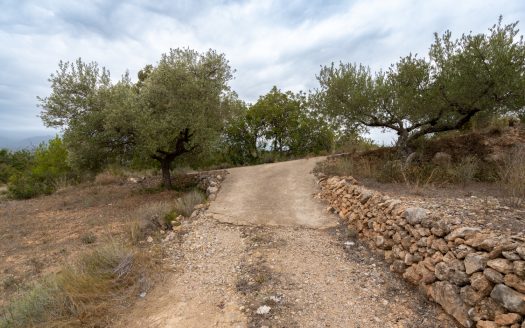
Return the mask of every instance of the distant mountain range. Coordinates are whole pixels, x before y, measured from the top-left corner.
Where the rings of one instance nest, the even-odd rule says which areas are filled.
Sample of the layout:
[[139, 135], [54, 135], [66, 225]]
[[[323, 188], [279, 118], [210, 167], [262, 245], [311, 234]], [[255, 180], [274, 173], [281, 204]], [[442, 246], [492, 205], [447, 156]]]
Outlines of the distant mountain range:
[[40, 143], [49, 141], [50, 139], [54, 138], [54, 135], [49, 135], [35, 136], [23, 138], [13, 138], [7, 137], [0, 135], [0, 148], [6, 148], [12, 150], [17, 150], [26, 149], [31, 150], [37, 147]]

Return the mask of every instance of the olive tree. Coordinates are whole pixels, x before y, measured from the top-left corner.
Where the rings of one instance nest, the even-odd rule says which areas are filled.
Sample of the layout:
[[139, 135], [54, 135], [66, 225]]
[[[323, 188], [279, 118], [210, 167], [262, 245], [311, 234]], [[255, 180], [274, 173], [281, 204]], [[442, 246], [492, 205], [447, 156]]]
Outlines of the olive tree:
[[119, 82], [112, 84], [107, 69], [100, 69], [96, 63], [84, 63], [79, 59], [74, 63], [60, 62], [58, 71], [50, 77], [52, 93], [49, 97], [39, 98], [44, 123], [48, 126], [61, 127], [64, 132], [64, 140], [70, 151], [71, 160], [84, 168], [96, 170], [113, 161], [124, 163], [133, 159], [158, 161], [162, 170], [164, 187], [171, 188], [170, 169], [176, 159], [190, 155], [205, 154], [218, 138], [225, 122], [229, 118], [232, 101], [237, 96], [229, 90], [228, 82], [232, 77], [232, 71], [224, 56], [212, 50], [202, 53], [187, 49], [171, 49], [167, 54], [163, 54], [157, 65], [147, 65], [139, 74], [138, 83], [132, 83], [127, 73]]
[[453, 39], [450, 31], [445, 32], [442, 36], [436, 34], [427, 59], [411, 55], [403, 58], [387, 70], [374, 73], [367, 67], [362, 65], [342, 63], [323, 67], [318, 77], [320, 88], [316, 95], [318, 106], [338, 128], [357, 131], [377, 127], [395, 130], [398, 136], [397, 145], [403, 154], [409, 153], [410, 142], [424, 135], [459, 129], [467, 124], [477, 115], [488, 113], [495, 115], [510, 113], [518, 113], [525, 105], [525, 45], [522, 37], [518, 37], [517, 23], [503, 25], [501, 17], [498, 23], [485, 34], [463, 34], [459, 39]]

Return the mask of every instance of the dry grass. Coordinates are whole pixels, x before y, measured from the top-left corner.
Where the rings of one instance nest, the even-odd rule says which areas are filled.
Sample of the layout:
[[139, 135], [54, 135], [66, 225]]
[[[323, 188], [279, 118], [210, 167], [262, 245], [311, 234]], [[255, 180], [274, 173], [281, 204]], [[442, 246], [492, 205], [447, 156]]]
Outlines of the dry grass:
[[188, 217], [192, 214], [195, 206], [204, 202], [205, 201], [205, 197], [202, 192], [197, 191], [196, 189], [185, 194], [181, 197], [176, 200], [175, 203], [174, 210], [179, 214]]
[[525, 146], [519, 146], [509, 153], [505, 159], [503, 165], [500, 166], [499, 172], [502, 186], [508, 195], [507, 202], [512, 206], [518, 207], [524, 204], [525, 196]]
[[95, 177], [95, 184], [100, 185], [108, 185], [118, 183], [122, 181], [123, 180], [122, 176], [114, 174], [114, 173], [109, 171], [105, 171], [100, 173]]
[[133, 244], [137, 244], [146, 237], [147, 234], [159, 229], [167, 229], [169, 223], [164, 219], [172, 210], [174, 206], [167, 201], [158, 201], [156, 202], [147, 203], [137, 208], [130, 216], [131, 219], [128, 225], [128, 231], [129, 237]]
[[146, 280], [152, 267], [150, 260], [138, 251], [125, 247], [118, 243], [112, 242], [100, 246], [88, 253], [82, 255], [73, 265], [65, 267], [57, 274], [48, 277], [35, 284], [7, 307], [0, 320], [0, 327], [100, 327], [107, 326], [111, 321], [118, 304], [124, 305], [129, 298], [134, 298], [147, 287]]

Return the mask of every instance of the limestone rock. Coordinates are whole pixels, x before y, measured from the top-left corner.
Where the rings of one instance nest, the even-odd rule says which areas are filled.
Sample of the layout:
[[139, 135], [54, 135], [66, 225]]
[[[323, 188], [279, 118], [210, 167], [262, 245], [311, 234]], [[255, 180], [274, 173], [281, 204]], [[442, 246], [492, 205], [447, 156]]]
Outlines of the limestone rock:
[[432, 234], [433, 234], [439, 237], [443, 237], [449, 233], [450, 232], [450, 228], [448, 224], [441, 220], [437, 222], [436, 222], [431, 229]]
[[496, 323], [500, 325], [511, 325], [520, 322], [522, 317], [519, 314], [515, 313], [506, 313], [504, 314], [500, 314], [496, 315], [495, 320]]
[[482, 271], [485, 269], [487, 262], [487, 258], [481, 254], [471, 253], [465, 257], [464, 262], [466, 273], [470, 275], [471, 274], [475, 272]]
[[425, 209], [421, 208], [407, 208], [404, 212], [402, 216], [404, 218], [408, 221], [407, 222], [413, 225], [420, 223], [427, 216], [427, 212]]
[[511, 273], [513, 270], [513, 266], [512, 262], [507, 259], [499, 258], [491, 260], [487, 261], [487, 266], [496, 270], [501, 273], [506, 274]]
[[524, 293], [525, 293], [525, 281], [514, 274], [506, 274], [504, 278], [504, 283], [508, 286], [513, 288], [519, 292]]
[[473, 288], [470, 286], [465, 286], [460, 289], [460, 294], [463, 301], [466, 304], [473, 306], [479, 302], [480, 300], [484, 298], [484, 295], [477, 291]]
[[470, 278], [470, 283], [473, 288], [485, 296], [489, 295], [493, 287], [493, 283], [488, 280], [483, 273], [479, 272], [475, 272]]
[[490, 296], [510, 311], [515, 312], [521, 314], [525, 314], [525, 295], [514, 290], [507, 286], [503, 284], [497, 284], [493, 289]]
[[466, 327], [473, 327], [473, 321], [469, 318], [468, 313], [468, 308], [462, 300], [459, 294], [459, 288], [447, 282], [443, 281], [438, 281], [432, 285], [431, 295], [435, 302], [441, 305], [445, 311], [451, 315], [461, 324]]
[[513, 269], [515, 274], [524, 279], [525, 279], [525, 261], [514, 261], [513, 264]]
[[469, 309], [469, 315], [472, 320], [477, 321], [482, 320], [486, 320], [493, 321], [496, 315], [508, 312], [497, 302], [493, 299], [489, 297], [483, 299], [473, 308]]
[[478, 232], [480, 232], [480, 229], [475, 227], [461, 227], [454, 230], [445, 237], [446, 241], [450, 240], [452, 241], [458, 238], [465, 238], [466, 236], [470, 236]]
[[456, 258], [460, 259], [464, 259], [468, 254], [474, 251], [475, 250], [471, 247], [463, 244], [456, 246], [455, 252]]
[[489, 281], [494, 282], [492, 283], [498, 284], [503, 282], [503, 275], [497, 271], [493, 269], [489, 268], [486, 268], [483, 272], [483, 273]]
[[521, 259], [520, 255], [516, 252], [512, 251], [502, 251], [502, 254], [506, 259], [514, 261], [519, 260]]
[[206, 194], [209, 196], [213, 194], [216, 194], [218, 191], [218, 187], [212, 186], [211, 186], [206, 189]]
[[406, 267], [403, 261], [397, 260], [395, 261], [394, 261], [390, 267], [390, 270], [393, 272], [400, 273], [400, 274], [404, 273]]
[[497, 324], [493, 321], [489, 321], [481, 320], [477, 322], [476, 327], [477, 328], [498, 328], [498, 324]]
[[524, 261], [525, 259], [525, 245], [523, 245], [518, 247], [517, 246], [516, 251]]

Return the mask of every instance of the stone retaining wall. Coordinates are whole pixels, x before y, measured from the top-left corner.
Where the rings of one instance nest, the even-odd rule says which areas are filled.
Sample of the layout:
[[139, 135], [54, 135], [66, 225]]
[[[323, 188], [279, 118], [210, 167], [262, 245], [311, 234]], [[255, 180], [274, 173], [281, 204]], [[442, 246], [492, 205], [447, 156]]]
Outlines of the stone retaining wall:
[[343, 220], [347, 220], [350, 227], [388, 262], [392, 271], [402, 275], [404, 279], [415, 285], [431, 299], [439, 304], [464, 327], [502, 327], [525, 328], [525, 240], [521, 231], [519, 235], [504, 235], [474, 227], [462, 225], [460, 220], [446, 220], [433, 213], [422, 208], [406, 207], [399, 201], [360, 186], [355, 179], [348, 177], [320, 178], [319, 183], [321, 188], [320, 197], [329, 202], [329, 210], [338, 214]]

